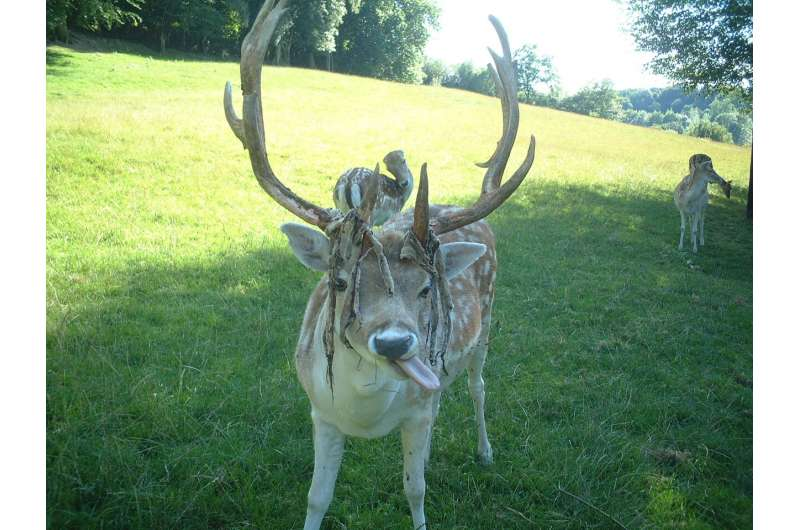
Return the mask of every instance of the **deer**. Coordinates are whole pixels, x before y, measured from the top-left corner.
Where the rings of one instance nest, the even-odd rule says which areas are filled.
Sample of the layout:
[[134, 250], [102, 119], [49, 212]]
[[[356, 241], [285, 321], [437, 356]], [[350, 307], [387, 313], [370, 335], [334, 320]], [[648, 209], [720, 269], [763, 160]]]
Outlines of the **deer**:
[[711, 182], [716, 183], [721, 187], [727, 198], [730, 198], [732, 186], [731, 181], [726, 181], [714, 171], [712, 159], [707, 154], [695, 154], [689, 158], [689, 174], [684, 177], [677, 186], [674, 193], [674, 202], [681, 215], [680, 237], [678, 249], [683, 250], [686, 223], [687, 217], [691, 225], [691, 241], [694, 254], [698, 252], [697, 233], [699, 227], [699, 244], [704, 247], [704, 226], [705, 210], [708, 206], [709, 198], [707, 186]]
[[233, 107], [230, 81], [225, 85], [224, 108], [230, 128], [247, 149], [256, 181], [272, 199], [305, 223], [285, 223], [281, 227], [295, 256], [305, 267], [324, 273], [308, 299], [295, 352], [295, 365], [298, 379], [309, 400], [313, 436], [314, 462], [304, 526], [306, 530], [318, 529], [331, 502], [347, 436], [374, 439], [399, 430], [402, 444], [403, 486], [415, 530], [427, 528], [424, 510], [425, 468], [430, 456], [432, 429], [437, 416], [442, 392], [465, 371], [473, 403], [477, 430], [477, 453], [481, 463], [490, 464], [494, 460], [484, 415], [485, 387], [482, 372], [487, 355], [497, 267], [495, 237], [485, 218], [507, 200], [521, 184], [533, 165], [536, 141], [532, 134], [524, 160], [508, 179], [502, 180], [517, 133], [520, 118], [516, 81], [508, 37], [499, 20], [490, 16], [502, 48], [502, 56], [489, 49], [494, 65], [491, 69], [502, 108], [502, 134], [491, 157], [479, 167], [485, 168], [480, 195], [470, 207], [429, 205], [427, 163], [422, 164], [414, 208], [390, 220], [376, 233], [371, 226], [378, 198], [377, 179], [369, 179], [361, 204], [346, 212], [323, 208], [296, 194], [275, 175], [267, 153], [262, 108], [261, 69], [267, 47], [286, 7], [286, 0], [268, 0], [262, 7], [242, 45], [240, 72], [243, 100], [241, 119]]
[[401, 211], [411, 194], [414, 182], [413, 175], [408, 167], [403, 150], [396, 150], [387, 154], [383, 159], [387, 169], [394, 179], [380, 173], [379, 163], [374, 170], [363, 167], [350, 168], [340, 176], [334, 188], [333, 197], [337, 209], [344, 212], [360, 206], [371, 180], [376, 180], [378, 197], [372, 211], [372, 226], [381, 226], [392, 217]]

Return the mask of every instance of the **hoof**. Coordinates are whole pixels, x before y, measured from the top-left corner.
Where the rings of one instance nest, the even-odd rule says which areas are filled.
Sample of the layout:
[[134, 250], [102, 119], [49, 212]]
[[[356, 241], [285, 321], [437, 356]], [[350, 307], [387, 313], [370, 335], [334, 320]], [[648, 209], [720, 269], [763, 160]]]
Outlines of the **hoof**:
[[487, 466], [493, 464], [493, 456], [491, 448], [489, 448], [488, 451], [482, 452], [478, 452], [476, 456], [478, 462], [482, 465]]

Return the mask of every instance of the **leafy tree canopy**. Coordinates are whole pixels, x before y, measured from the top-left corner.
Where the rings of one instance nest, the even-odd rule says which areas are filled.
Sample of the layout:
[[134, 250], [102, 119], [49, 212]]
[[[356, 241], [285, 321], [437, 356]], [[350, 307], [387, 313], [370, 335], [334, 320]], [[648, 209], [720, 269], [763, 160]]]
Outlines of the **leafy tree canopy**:
[[614, 88], [611, 80], [605, 80], [593, 84], [582, 89], [574, 95], [564, 99], [562, 102], [562, 107], [567, 110], [592, 116], [608, 119], [619, 119], [622, 114], [622, 108], [623, 100]]
[[138, 13], [144, 0], [46, 0], [47, 30], [51, 32], [57, 32], [62, 38], [67, 39], [66, 28], [70, 26], [87, 31], [109, 30], [115, 27], [127, 24], [135, 25], [142, 21]]
[[632, 16], [631, 31], [639, 48], [656, 54], [649, 65], [653, 71], [674, 80], [687, 88], [702, 88], [711, 92], [738, 92], [751, 103], [753, 87], [753, 13], [752, 0], [629, 0], [629, 11]]
[[551, 93], [558, 90], [559, 79], [552, 62], [552, 58], [539, 53], [536, 45], [527, 44], [513, 52], [513, 59], [517, 73], [518, 85], [526, 102], [532, 101], [537, 92], [544, 92]]
[[439, 10], [432, 0], [370, 0], [362, 3], [358, 13], [349, 13], [345, 16], [337, 38], [337, 52], [335, 59], [338, 69], [350, 73], [406, 82], [419, 82], [423, 79], [422, 67], [424, 60], [424, 52], [431, 30], [437, 26]]

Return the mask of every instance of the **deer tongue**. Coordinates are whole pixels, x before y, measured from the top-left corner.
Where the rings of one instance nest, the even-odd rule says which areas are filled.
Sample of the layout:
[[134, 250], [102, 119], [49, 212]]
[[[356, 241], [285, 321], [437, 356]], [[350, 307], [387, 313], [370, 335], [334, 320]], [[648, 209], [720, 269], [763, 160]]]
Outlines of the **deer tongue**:
[[428, 391], [435, 391], [440, 389], [440, 382], [436, 374], [415, 355], [409, 359], [405, 360], [399, 360], [395, 361], [401, 370], [418, 384]]

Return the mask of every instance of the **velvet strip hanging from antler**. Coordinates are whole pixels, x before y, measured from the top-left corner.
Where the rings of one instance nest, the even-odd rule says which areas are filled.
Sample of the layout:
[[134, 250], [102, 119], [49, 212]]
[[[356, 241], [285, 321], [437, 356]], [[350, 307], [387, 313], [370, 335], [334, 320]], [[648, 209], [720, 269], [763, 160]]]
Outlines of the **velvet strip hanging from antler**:
[[343, 295], [345, 298], [341, 316], [339, 338], [346, 347], [353, 348], [346, 336], [346, 331], [353, 322], [360, 319], [359, 296], [362, 262], [371, 251], [375, 254], [387, 293], [391, 297], [394, 292], [394, 283], [382, 245], [372, 232], [368, 223], [361, 218], [356, 210], [351, 210], [342, 218], [335, 221], [328, 226], [326, 231], [331, 243], [327, 276], [328, 299], [327, 316], [323, 339], [323, 346], [327, 361], [327, 379], [333, 393], [333, 376], [332, 367], [335, 348], [334, 332], [338, 290], [337, 292], [336, 285], [341, 270], [350, 268], [350, 280]]
[[[427, 325], [426, 342], [429, 352], [429, 359], [431, 366], [435, 366], [438, 360], [441, 364], [443, 373], [447, 375], [444, 357], [448, 347], [452, 330], [452, 315], [453, 305], [444, 268], [444, 262], [440, 248], [440, 241], [429, 228], [425, 243], [421, 243], [412, 230], [406, 234], [401, 253], [401, 259], [413, 261], [429, 274], [430, 282], [430, 297], [431, 305], [430, 318]], [[442, 330], [440, 335], [439, 330], [440, 318], [442, 322]]]

